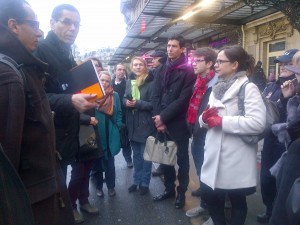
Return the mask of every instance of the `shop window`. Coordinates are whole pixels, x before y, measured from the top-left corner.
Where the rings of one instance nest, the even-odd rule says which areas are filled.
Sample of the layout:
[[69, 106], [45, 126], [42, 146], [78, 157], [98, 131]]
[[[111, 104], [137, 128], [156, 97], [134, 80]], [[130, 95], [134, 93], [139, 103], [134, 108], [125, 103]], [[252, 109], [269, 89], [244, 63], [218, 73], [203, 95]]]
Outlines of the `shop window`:
[[285, 49], [286, 45], [285, 41], [278, 41], [276, 42], [271, 42], [267, 43], [267, 78], [271, 80], [275, 78], [276, 80], [278, 77], [279, 73], [279, 69], [278, 64], [277, 64], [274, 62], [275, 58], [283, 54], [284, 54]]
[[270, 52], [284, 51], [285, 49], [285, 41], [281, 41], [283, 42], [271, 43], [269, 45], [269, 52], [272, 53]]

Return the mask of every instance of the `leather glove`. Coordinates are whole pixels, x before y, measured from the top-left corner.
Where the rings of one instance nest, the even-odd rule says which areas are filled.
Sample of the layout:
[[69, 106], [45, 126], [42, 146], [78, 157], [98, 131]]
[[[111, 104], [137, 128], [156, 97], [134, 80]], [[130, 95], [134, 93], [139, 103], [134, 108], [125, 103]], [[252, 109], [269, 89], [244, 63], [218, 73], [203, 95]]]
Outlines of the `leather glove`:
[[207, 123], [207, 119], [213, 116], [219, 115], [218, 114], [218, 109], [215, 107], [213, 107], [209, 108], [209, 104], [204, 111], [202, 115], [202, 118], [203, 122]]
[[218, 115], [214, 115], [216, 116], [209, 117], [207, 120], [207, 123], [209, 128], [215, 127], [222, 126], [222, 117]]

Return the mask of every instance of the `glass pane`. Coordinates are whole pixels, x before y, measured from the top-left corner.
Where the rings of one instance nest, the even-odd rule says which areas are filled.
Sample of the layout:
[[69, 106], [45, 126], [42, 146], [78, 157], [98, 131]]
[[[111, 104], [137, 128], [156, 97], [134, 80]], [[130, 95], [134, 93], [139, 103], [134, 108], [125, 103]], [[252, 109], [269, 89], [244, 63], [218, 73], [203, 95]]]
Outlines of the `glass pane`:
[[285, 49], [285, 41], [281, 41], [283, 42], [272, 43], [274, 44], [269, 44], [269, 52], [284, 51]]
[[276, 78], [276, 65], [274, 61], [276, 57], [269, 57], [268, 62], [269, 60], [268, 65], [269, 65], [268, 70], [268, 80], [270, 81], [274, 81]]

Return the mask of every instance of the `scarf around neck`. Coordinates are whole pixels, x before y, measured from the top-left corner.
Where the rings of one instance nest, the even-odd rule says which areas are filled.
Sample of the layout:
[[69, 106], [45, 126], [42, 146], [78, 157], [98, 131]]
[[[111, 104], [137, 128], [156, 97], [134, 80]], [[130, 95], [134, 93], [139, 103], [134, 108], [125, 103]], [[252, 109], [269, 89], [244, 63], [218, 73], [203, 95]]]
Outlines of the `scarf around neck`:
[[227, 80], [223, 78], [219, 77], [218, 80], [214, 86], [212, 92], [213, 90], [214, 97], [219, 100], [221, 100], [226, 92], [238, 78], [246, 75], [246, 71], [239, 71], [229, 79]]
[[168, 85], [170, 80], [171, 72], [172, 72], [177, 69], [184, 66], [187, 62], [185, 55], [182, 53], [179, 58], [174, 61], [171, 61], [170, 58], [167, 58], [166, 65], [166, 70], [163, 77], [163, 86], [165, 90]]
[[114, 98], [113, 94], [114, 92], [112, 86], [109, 86], [105, 91], [106, 95], [97, 101], [98, 105], [99, 103], [98, 111], [99, 111], [111, 116], [113, 115], [113, 108]]
[[131, 95], [132, 94], [133, 101], [134, 100], [140, 100], [140, 92], [137, 84], [137, 80], [131, 80], [132, 91]]
[[190, 124], [194, 125], [196, 121], [198, 113], [198, 111], [202, 101], [202, 99], [208, 87], [207, 84], [215, 75], [215, 73], [212, 69], [203, 79], [199, 74], [197, 77], [195, 84], [195, 88], [191, 98], [190, 101], [188, 109], [188, 117], [187, 119], [189, 124]]

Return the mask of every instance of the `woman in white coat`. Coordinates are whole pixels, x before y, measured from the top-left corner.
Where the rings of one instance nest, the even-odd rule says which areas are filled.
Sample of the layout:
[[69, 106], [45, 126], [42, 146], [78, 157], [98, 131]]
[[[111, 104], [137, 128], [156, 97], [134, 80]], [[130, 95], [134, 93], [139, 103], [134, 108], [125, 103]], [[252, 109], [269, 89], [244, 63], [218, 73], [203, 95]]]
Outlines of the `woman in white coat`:
[[243, 225], [245, 221], [247, 213], [247, 209], [246, 196], [255, 192], [256, 184], [256, 160], [257, 144], [248, 144], [243, 141], [241, 135], [254, 135], [262, 133], [264, 131], [266, 120], [266, 109], [259, 90], [255, 84], [250, 83], [246, 85], [244, 104], [245, 111], [244, 115], [239, 115], [238, 104], [238, 96], [241, 86], [248, 81], [247, 74], [252, 74], [254, 66], [254, 58], [250, 56], [242, 47], [237, 46], [227, 46], [220, 50], [215, 65], [216, 72], [218, 75], [218, 80], [210, 96], [209, 102], [209, 106], [199, 118], [200, 126], [208, 128], [206, 137], [204, 159], [201, 174], [201, 183], [202, 195], [207, 204], [210, 215], [215, 225], [226, 225], [224, 209], [225, 195], [228, 195], [232, 205], [232, 209], [230, 221], [229, 225]]

